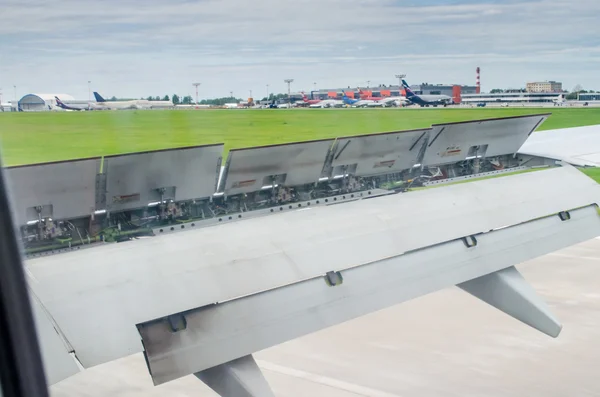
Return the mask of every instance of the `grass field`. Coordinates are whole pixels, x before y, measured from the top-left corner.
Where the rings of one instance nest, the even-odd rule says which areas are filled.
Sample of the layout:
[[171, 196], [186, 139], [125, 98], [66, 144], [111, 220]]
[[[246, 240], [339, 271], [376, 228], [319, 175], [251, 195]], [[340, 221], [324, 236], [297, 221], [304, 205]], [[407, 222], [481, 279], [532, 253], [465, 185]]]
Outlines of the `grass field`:
[[227, 149], [368, 133], [428, 127], [432, 124], [459, 121], [551, 112], [552, 116], [542, 125], [541, 130], [596, 124], [600, 124], [600, 109], [591, 108], [561, 109], [556, 108], [520, 109], [515, 108], [487, 109], [324, 109], [157, 111], [69, 112], [13, 113], [0, 113], [0, 140], [4, 165], [14, 165], [186, 146], [224, 142]]
[[593, 179], [597, 182], [600, 183], [600, 168], [581, 168], [581, 171], [588, 176]]

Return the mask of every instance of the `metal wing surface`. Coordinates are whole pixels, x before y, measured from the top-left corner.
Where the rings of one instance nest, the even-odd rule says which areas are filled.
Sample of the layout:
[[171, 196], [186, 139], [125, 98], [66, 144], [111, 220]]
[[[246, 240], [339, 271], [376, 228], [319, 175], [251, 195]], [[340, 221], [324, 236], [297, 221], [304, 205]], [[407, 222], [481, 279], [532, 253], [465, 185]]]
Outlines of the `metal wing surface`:
[[[337, 271], [383, 260], [434, 245], [578, 208], [597, 204], [600, 197], [600, 186], [569, 166], [548, 170], [348, 203], [300, 210], [154, 238], [145, 238], [132, 242], [111, 244], [61, 255], [31, 259], [26, 262], [32, 288], [85, 368], [143, 351], [137, 324], [188, 310], [234, 299], [324, 275], [331, 270]], [[451, 282], [460, 282], [460, 276]]]
[[317, 182], [321, 175], [327, 154], [335, 139], [323, 140], [231, 150], [218, 188], [227, 195], [232, 195], [260, 190], [261, 187], [278, 183], [285, 186], [291, 186]]
[[538, 115], [521, 116], [499, 119], [482, 120], [434, 125], [432, 129], [422, 165], [429, 166], [448, 164], [478, 157], [490, 157], [516, 153], [529, 136], [548, 118], [550, 114], [542, 114]]
[[519, 150], [519, 153], [544, 157], [564, 161], [577, 166], [589, 166], [596, 167], [600, 166], [600, 125], [593, 125], [581, 127], [542, 131], [534, 133], [522, 146]]

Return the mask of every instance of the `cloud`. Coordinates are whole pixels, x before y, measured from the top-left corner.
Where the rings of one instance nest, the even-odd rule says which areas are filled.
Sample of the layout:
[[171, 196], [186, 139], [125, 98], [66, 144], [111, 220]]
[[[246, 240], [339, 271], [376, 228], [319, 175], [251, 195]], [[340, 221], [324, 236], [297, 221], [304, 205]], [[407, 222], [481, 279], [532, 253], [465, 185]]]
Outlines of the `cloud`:
[[87, 97], [87, 81], [92, 80], [94, 88], [110, 96], [143, 96], [174, 92], [185, 95], [192, 92], [191, 82], [202, 81], [201, 92], [207, 96], [226, 95], [232, 90], [243, 98], [249, 90], [260, 93], [268, 83], [275, 92], [285, 90], [284, 78], [294, 77], [294, 88], [308, 90], [316, 81], [320, 87], [348, 86], [362, 82], [393, 83], [395, 73], [407, 73], [410, 82], [473, 83], [475, 66], [481, 66], [483, 88], [523, 86], [527, 80], [563, 80], [567, 87], [580, 83], [588, 88], [600, 89], [600, 79], [595, 72], [600, 46], [600, 3], [596, 0], [575, 0], [568, 2], [557, 0], [496, 1], [406, 0], [263, 0], [256, 2], [241, 0], [158, 1], [110, 0], [99, 2], [27, 0], [0, 0], [0, 87], [17, 85], [22, 92], [66, 92], [79, 97]]

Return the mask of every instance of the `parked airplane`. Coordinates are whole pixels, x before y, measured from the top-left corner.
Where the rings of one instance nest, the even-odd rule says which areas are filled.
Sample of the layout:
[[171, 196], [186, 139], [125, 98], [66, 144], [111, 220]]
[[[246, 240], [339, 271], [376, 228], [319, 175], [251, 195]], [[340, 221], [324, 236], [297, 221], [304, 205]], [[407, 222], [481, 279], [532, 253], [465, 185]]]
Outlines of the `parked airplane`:
[[166, 108], [170, 108], [174, 106], [172, 101], [152, 101], [141, 99], [143, 100], [115, 101], [107, 101], [97, 92], [93, 92], [94, 96], [97, 102], [93, 103], [94, 107], [101, 109], [114, 109], [118, 110], [127, 109], [145, 109]]
[[326, 99], [314, 104], [309, 105], [310, 108], [325, 108], [340, 107], [344, 106], [344, 101], [336, 99]]
[[[375, 97], [370, 95], [366, 92], [359, 90], [360, 100], [371, 100], [384, 105], [382, 106], [400, 106], [404, 104], [410, 103], [405, 96], [389, 96]], [[380, 104], [375, 106], [381, 106]]]
[[66, 104], [60, 100], [57, 96], [55, 96], [56, 104], [59, 108], [66, 110], [74, 111], [91, 110], [91, 107], [90, 103], [73, 103]]
[[410, 87], [404, 79], [402, 82], [406, 92], [406, 97], [409, 101], [422, 107], [426, 107], [431, 106], [437, 107], [438, 105], [445, 106], [452, 103], [452, 98], [446, 95], [416, 95], [410, 88]]
[[131, 109], [144, 109], [149, 108], [148, 100], [141, 100], [119, 101], [107, 101], [97, 92], [93, 92], [96, 102], [93, 106], [99, 109], [110, 109], [114, 110]]
[[305, 105], [313, 105], [322, 102], [322, 100], [320, 99], [308, 99], [304, 92], [302, 92], [302, 96], [303, 102]]
[[[377, 100], [373, 100], [372, 103], [367, 103], [366, 107], [396, 107], [405, 106], [411, 104], [405, 97], [401, 97], [395, 96], [397, 97], [390, 97], [380, 98]], [[366, 99], [362, 99], [363, 101]]]
[[406, 106], [412, 104], [406, 97], [400, 96], [396, 96], [398, 97], [391, 97], [385, 98], [380, 101], [384, 106]]
[[277, 104], [277, 108], [280, 109], [285, 109], [294, 107], [295, 105], [291, 103], [287, 102], [285, 103], [281, 103]]
[[554, 106], [561, 106], [565, 104], [565, 99], [563, 95], [561, 94], [559, 97], [553, 100]]
[[[351, 106], [356, 107], [382, 107], [401, 106], [406, 104], [406, 98], [402, 97], [383, 97], [375, 99], [367, 99], [363, 98], [359, 99], [351, 99], [344, 95], [344, 103]], [[375, 98], [374, 96], [370, 98]]]
[[[388, 97], [381, 97], [363, 96], [359, 99], [354, 100], [349, 98], [344, 94], [346, 98], [344, 102], [349, 105], [356, 107], [382, 107], [401, 106], [405, 105], [410, 102], [403, 96]], [[359, 91], [360, 95], [364, 92]]]
[[377, 101], [382, 99], [385, 97], [375, 97], [368, 93], [369, 92], [362, 91], [360, 88], [359, 91], [359, 95], [360, 99], [367, 100], [372, 100]]
[[341, 91], [343, 92], [343, 103], [350, 106], [357, 107], [377, 106], [379, 105], [376, 101], [364, 99], [352, 99], [347, 96], [345, 92]]
[[174, 108], [174, 103], [171, 100], [167, 101], [146, 101], [150, 103], [150, 108], [153, 109], [167, 109]]

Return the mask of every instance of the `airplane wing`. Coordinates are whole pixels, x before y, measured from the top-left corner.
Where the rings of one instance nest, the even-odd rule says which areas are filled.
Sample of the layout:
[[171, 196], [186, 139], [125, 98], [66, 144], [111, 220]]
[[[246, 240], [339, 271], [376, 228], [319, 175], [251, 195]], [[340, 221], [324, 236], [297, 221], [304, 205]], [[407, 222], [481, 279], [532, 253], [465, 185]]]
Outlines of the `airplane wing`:
[[523, 145], [520, 149], [519, 153], [550, 158], [558, 160], [562, 160], [577, 166], [589, 166], [596, 167], [600, 166], [600, 125], [588, 126], [553, 130], [542, 131], [534, 133]]
[[[600, 235], [600, 220], [596, 215], [596, 205], [600, 200], [600, 186], [576, 170], [568, 167], [411, 193], [250, 219], [213, 228], [201, 229], [30, 260], [26, 262], [31, 287], [57, 325], [57, 330], [85, 368], [146, 350], [155, 384], [214, 367], [254, 352], [351, 319], [435, 291], [495, 273], [541, 255]], [[161, 330], [168, 317], [186, 315], [187, 330], [185, 339]], [[521, 318], [554, 335], [558, 328]], [[571, 222], [561, 222], [556, 214], [569, 209]], [[73, 366], [63, 362], [64, 371], [74, 371]]]
[[[455, 284], [468, 293], [548, 335], [557, 337], [562, 326], [516, 270], [515, 265], [600, 235], [600, 219], [596, 214], [600, 199], [600, 186], [568, 164], [551, 169], [401, 194], [372, 195], [373, 189], [338, 195], [185, 222], [151, 228], [155, 235], [120, 243], [101, 243], [57, 255], [38, 254], [25, 261], [46, 368], [53, 383], [80, 370], [143, 351], [149, 372], [156, 385], [193, 373], [222, 395], [233, 384], [260, 390], [246, 395], [273, 395], [252, 358], [252, 353]], [[423, 166], [444, 166], [453, 155], [459, 163], [469, 157], [471, 149], [485, 147], [489, 156], [513, 156], [517, 148], [548, 115], [539, 115], [438, 125], [429, 129], [372, 136], [338, 138], [318, 147], [318, 157], [303, 155], [315, 142], [248, 149], [263, 155], [232, 158], [248, 171], [242, 182], [258, 180], [257, 189], [277, 175], [305, 182], [352, 169], [357, 176], [393, 172]], [[74, 165], [71, 171], [86, 174], [68, 180], [59, 193], [46, 177], [42, 183], [22, 184], [16, 192], [29, 197], [32, 189], [49, 188], [53, 212], [87, 211], [104, 197], [132, 198], [118, 194], [120, 186], [135, 190], [139, 200], [156, 197], [152, 187], [168, 186], [182, 199], [205, 197], [215, 191], [221, 162], [216, 148], [196, 148], [203, 154], [182, 156], [181, 149], [107, 158], [106, 191], [98, 192], [97, 159], [90, 159], [90, 172]], [[65, 195], [70, 188], [84, 197], [77, 208], [58, 206], [58, 202], [74, 201]], [[40, 169], [13, 168], [9, 175], [40, 176]], [[20, 217], [25, 217], [29, 205], [20, 199]], [[278, 153], [289, 153], [281, 163], [271, 164]], [[122, 208], [138, 208], [136, 203], [120, 200]], [[229, 157], [225, 170], [236, 169]], [[223, 170], [221, 179], [227, 180], [229, 172]], [[151, 157], [156, 168], [146, 166]], [[83, 182], [92, 189], [80, 189]], [[113, 172], [123, 184], [112, 179]], [[130, 172], [123, 174], [123, 163]]]

